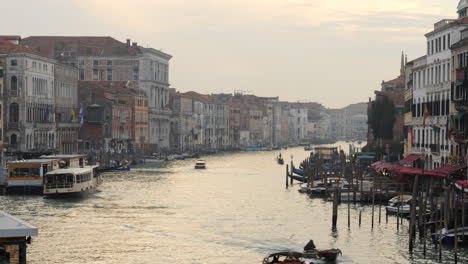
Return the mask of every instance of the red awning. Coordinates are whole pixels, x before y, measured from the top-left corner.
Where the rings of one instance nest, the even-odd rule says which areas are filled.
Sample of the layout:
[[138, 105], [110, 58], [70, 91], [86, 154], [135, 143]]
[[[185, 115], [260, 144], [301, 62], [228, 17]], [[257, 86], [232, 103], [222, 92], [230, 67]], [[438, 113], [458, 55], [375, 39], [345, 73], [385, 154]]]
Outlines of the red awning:
[[458, 171], [462, 171], [463, 169], [462, 167], [458, 167], [449, 165], [445, 165], [441, 167], [436, 169], [432, 170], [433, 172], [440, 173], [448, 175]]
[[410, 164], [422, 158], [422, 157], [418, 155], [411, 154], [409, 155], [403, 159], [398, 162], [401, 164]]
[[468, 180], [458, 180], [460, 181], [456, 181], [455, 184], [456, 187], [461, 190], [462, 189], [464, 189], [466, 192], [468, 189]]
[[423, 170], [419, 168], [400, 166], [396, 167], [398, 168], [394, 168], [394, 172], [397, 173], [409, 175], [413, 176], [420, 175], [428, 176], [433, 177], [447, 177], [447, 174], [441, 173], [442, 172], [428, 171], [423, 171]]

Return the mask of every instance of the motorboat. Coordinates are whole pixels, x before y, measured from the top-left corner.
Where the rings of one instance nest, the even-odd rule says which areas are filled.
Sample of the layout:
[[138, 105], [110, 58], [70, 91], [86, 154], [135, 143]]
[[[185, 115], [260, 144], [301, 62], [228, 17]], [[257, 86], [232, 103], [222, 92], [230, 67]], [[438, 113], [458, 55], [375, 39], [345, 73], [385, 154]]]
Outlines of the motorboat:
[[310, 146], [305, 146], [304, 149], [306, 151], [312, 151], [312, 147]]
[[277, 159], [276, 159], [278, 164], [283, 165], [284, 165], [284, 159], [281, 157], [277, 157]]
[[196, 164], [195, 165], [195, 169], [206, 169], [206, 164], [204, 160], [197, 160]]
[[298, 192], [303, 193], [307, 193], [308, 191], [308, 187], [309, 189], [308, 183], [305, 183], [301, 184], [299, 189]]
[[403, 215], [407, 215], [410, 214], [411, 210], [411, 202], [413, 198], [412, 195], [398, 195], [389, 200], [388, 205], [386, 208], [387, 213], [391, 213]]

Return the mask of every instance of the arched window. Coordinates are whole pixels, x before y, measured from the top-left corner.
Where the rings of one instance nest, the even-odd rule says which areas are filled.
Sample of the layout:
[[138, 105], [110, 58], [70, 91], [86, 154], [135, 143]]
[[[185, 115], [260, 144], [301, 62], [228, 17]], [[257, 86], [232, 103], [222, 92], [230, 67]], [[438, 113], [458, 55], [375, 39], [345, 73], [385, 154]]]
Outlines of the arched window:
[[18, 122], [19, 118], [19, 107], [17, 103], [12, 103], [11, 105], [10, 103], [9, 120], [11, 122]]
[[10, 138], [10, 144], [13, 145], [17, 145], [18, 141], [17, 143], [17, 136], [16, 134], [12, 134]]
[[16, 76], [12, 76], [11, 79], [11, 90], [13, 91], [17, 91], [18, 87], [18, 80]]

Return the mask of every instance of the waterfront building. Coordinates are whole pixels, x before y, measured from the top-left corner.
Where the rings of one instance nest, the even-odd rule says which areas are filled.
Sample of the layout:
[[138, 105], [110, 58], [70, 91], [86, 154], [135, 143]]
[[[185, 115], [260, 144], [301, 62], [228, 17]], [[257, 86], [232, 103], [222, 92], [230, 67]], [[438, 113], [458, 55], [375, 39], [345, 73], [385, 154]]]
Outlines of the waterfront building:
[[55, 69], [54, 95], [55, 97], [55, 109], [54, 109], [56, 124], [56, 152], [63, 154], [67, 154], [78, 153], [78, 135], [80, 124], [80, 107], [78, 103], [78, 70], [74, 67], [62, 64], [56, 64]]
[[158, 152], [169, 148], [169, 120], [170, 116], [169, 105], [169, 62], [172, 57], [164, 52], [150, 48], [141, 47], [135, 42], [131, 43], [130, 38], [124, 43], [110, 37], [72, 37], [50, 36], [33, 36], [21, 40], [22, 45], [38, 50], [67, 64], [78, 67], [79, 81], [128, 81], [130, 85], [135, 85], [144, 91], [148, 98], [149, 118], [148, 147], [150, 152]]
[[329, 109], [328, 112], [330, 116], [331, 121], [330, 124], [330, 135], [332, 139], [337, 140], [346, 140], [345, 129], [345, 124], [344, 109]]
[[4, 70], [4, 85], [3, 90], [5, 110], [5, 130], [3, 136], [6, 140], [8, 152], [20, 155], [26, 155], [46, 153], [53, 151], [56, 147], [55, 104], [54, 89], [55, 71], [56, 61], [40, 53], [16, 44], [12, 42], [0, 39], [0, 60]]
[[367, 120], [368, 122], [367, 115], [367, 103], [357, 103], [349, 105], [343, 109], [344, 111], [343, 115], [344, 119], [344, 137], [348, 140], [365, 140], [367, 136], [367, 126], [368, 128]]
[[405, 85], [404, 98], [405, 102], [404, 117], [404, 123], [403, 132], [406, 133], [404, 139], [404, 149], [403, 153], [405, 157], [412, 153], [413, 144], [415, 144], [414, 139], [413, 128], [412, 124], [414, 112], [413, 109], [413, 84], [414, 82], [413, 77], [413, 73], [414, 69], [416, 69], [421, 65], [420, 61], [425, 61], [425, 56], [406, 63], [405, 66], [405, 78], [406, 80]]
[[307, 107], [303, 104], [299, 103], [291, 103], [289, 113], [289, 121], [290, 131], [289, 135], [290, 137], [290, 141], [295, 143], [299, 143], [305, 140], [307, 133], [308, 111]]
[[[458, 56], [463, 49], [462, 31], [467, 28], [468, 22], [466, 15], [467, 1], [461, 0], [458, 6], [459, 19], [444, 19], [434, 24], [433, 30], [426, 34], [426, 55], [425, 66], [413, 70], [413, 105], [414, 113], [412, 125], [417, 147], [412, 149], [412, 153], [425, 155], [426, 161], [426, 167], [430, 169], [439, 167], [444, 164], [455, 163], [464, 157], [462, 139], [448, 136], [453, 129], [451, 114], [456, 120], [455, 125], [463, 125], [462, 114], [458, 116], [459, 110], [463, 111], [463, 107], [459, 103], [459, 99], [463, 98], [462, 93], [457, 95], [458, 91], [463, 91], [463, 58], [458, 61]], [[449, 138], [455, 139], [455, 143], [451, 143]], [[455, 43], [460, 43], [453, 46], [452, 51], [450, 47]], [[462, 133], [457, 133], [458, 137], [462, 137]], [[453, 57], [454, 53], [458, 55]]]
[[108, 152], [112, 153], [143, 152], [148, 146], [148, 106], [146, 94], [134, 85], [127, 85], [129, 82], [119, 81], [79, 81], [79, 98], [84, 109], [84, 114], [86, 117], [83, 121], [83, 125], [80, 131], [80, 137], [82, 141], [81, 147], [81, 151], [86, 152]]
[[197, 97], [192, 95], [176, 92], [175, 89], [171, 89], [170, 98], [171, 117], [170, 134], [170, 149], [177, 152], [184, 152], [197, 150], [199, 146], [197, 144], [200, 127], [198, 127], [197, 116], [195, 113], [195, 109]]
[[452, 79], [451, 102], [450, 112], [451, 116], [448, 126], [449, 131], [447, 135], [450, 141], [451, 149], [452, 163], [461, 165], [466, 162], [465, 157], [468, 150], [467, 144], [468, 142], [468, 85], [467, 71], [468, 67], [468, 29], [461, 30], [461, 40], [455, 43], [451, 46], [453, 62], [454, 63], [451, 78]]

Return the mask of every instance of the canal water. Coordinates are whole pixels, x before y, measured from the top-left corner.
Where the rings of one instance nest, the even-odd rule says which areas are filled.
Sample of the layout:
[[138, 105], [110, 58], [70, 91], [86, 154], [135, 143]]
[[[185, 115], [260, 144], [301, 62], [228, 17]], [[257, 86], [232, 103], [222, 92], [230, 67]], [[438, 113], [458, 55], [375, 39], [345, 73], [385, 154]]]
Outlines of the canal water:
[[[129, 172], [106, 173], [99, 192], [82, 199], [59, 200], [45, 199], [38, 196], [14, 196], [0, 197], [0, 208], [27, 221], [39, 228], [39, 235], [28, 248], [29, 263], [176, 263], [181, 264], [260, 263], [265, 255], [271, 252], [287, 250], [300, 250], [311, 238], [319, 248], [339, 248], [344, 252], [338, 263], [437, 263], [437, 254], [429, 242], [427, 259], [422, 258], [422, 246], [417, 244], [414, 255], [408, 255], [407, 232], [408, 223], [405, 219], [400, 232], [396, 230], [396, 218], [390, 217], [387, 225], [382, 212], [382, 224], [378, 223], [376, 210], [376, 226], [371, 230], [371, 206], [353, 205], [351, 209], [351, 228], [347, 228], [347, 204], [339, 206], [338, 228], [335, 232], [331, 228], [332, 204], [321, 199], [311, 199], [306, 195], [298, 193], [298, 185], [285, 189], [285, 166], [276, 165], [275, 158], [279, 151], [235, 153], [205, 157], [208, 170], [194, 170], [194, 160], [172, 162], [164, 167], [141, 166]], [[292, 155], [297, 164], [308, 155], [301, 147], [280, 151], [289, 161]], [[443, 249], [444, 263], [452, 263], [453, 250]], [[459, 263], [468, 263], [468, 253], [460, 251]], [[358, 225], [358, 212], [362, 210], [362, 227]]]

